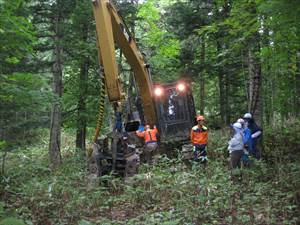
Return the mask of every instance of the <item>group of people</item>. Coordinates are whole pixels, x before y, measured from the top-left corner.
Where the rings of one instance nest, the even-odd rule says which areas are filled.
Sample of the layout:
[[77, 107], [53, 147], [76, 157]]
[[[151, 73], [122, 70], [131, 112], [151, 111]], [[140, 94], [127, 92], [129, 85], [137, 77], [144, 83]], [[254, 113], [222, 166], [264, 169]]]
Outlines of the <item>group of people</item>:
[[[252, 115], [250, 113], [246, 113], [243, 118], [239, 118], [236, 122], [231, 125], [232, 131], [232, 137], [228, 143], [228, 148], [230, 156], [230, 163], [229, 165], [231, 169], [238, 167], [242, 162], [245, 166], [249, 166], [249, 155], [252, 155], [255, 159], [260, 159], [261, 153], [257, 145], [260, 138], [262, 134], [262, 130], [255, 122]], [[200, 162], [205, 164], [207, 161], [207, 155], [206, 148], [208, 140], [208, 128], [204, 124], [205, 118], [201, 115], [196, 116], [197, 124], [191, 128], [190, 136], [190, 140], [193, 146], [193, 156], [194, 161]], [[149, 163], [152, 161], [153, 153], [158, 149], [157, 138], [158, 131], [155, 125], [152, 130], [149, 125], [146, 125], [145, 129], [143, 129], [136, 131], [137, 136], [144, 139], [145, 143], [144, 153], [146, 162]]]
[[230, 167], [231, 169], [235, 168], [239, 166], [241, 161], [245, 166], [249, 166], [249, 155], [251, 155], [255, 158], [259, 160], [261, 157], [261, 152], [258, 147], [258, 142], [261, 137], [262, 133], [261, 129], [255, 122], [251, 114], [247, 112], [243, 117], [239, 119], [231, 126], [233, 131], [233, 136], [228, 143], [228, 148], [230, 155]]
[[[255, 158], [259, 160], [261, 156], [261, 153], [257, 145], [260, 138], [262, 134], [262, 130], [255, 122], [251, 114], [252, 113], [246, 113], [243, 117], [238, 119], [235, 123], [231, 125], [233, 135], [232, 136], [228, 143], [228, 148], [230, 156], [230, 163], [229, 165], [231, 169], [238, 167], [242, 162], [245, 166], [249, 166], [249, 155], [251, 155]], [[201, 116], [197, 116], [197, 125], [192, 128], [190, 134], [191, 142], [194, 148], [194, 160], [199, 161], [203, 163], [207, 163], [207, 157], [206, 148], [208, 137], [208, 130], [206, 126], [204, 126], [204, 117], [200, 115]]]
[[[255, 122], [251, 114], [252, 113], [247, 113], [241, 118], [240, 118], [233, 124], [231, 126], [233, 133], [232, 137], [228, 143], [228, 148], [230, 156], [230, 160], [229, 167], [232, 169], [238, 167], [242, 162], [245, 166], [249, 166], [249, 155], [252, 155], [255, 159], [260, 159], [261, 153], [257, 145], [262, 134], [262, 130]], [[203, 163], [207, 163], [207, 157], [206, 148], [208, 137], [208, 129], [204, 125], [204, 116], [197, 116], [197, 125], [192, 128], [190, 136], [194, 149], [194, 160], [199, 161]]]

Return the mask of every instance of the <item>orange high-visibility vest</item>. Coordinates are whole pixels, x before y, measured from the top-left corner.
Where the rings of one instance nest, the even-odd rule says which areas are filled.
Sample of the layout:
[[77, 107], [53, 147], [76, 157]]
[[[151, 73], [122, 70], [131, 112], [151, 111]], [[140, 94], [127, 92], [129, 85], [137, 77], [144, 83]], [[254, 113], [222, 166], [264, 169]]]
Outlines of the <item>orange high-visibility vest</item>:
[[157, 128], [153, 128], [155, 129], [149, 129], [145, 131], [137, 131], [136, 133], [139, 137], [144, 138], [144, 140], [146, 144], [149, 143], [153, 143], [157, 142], [157, 138], [156, 136], [158, 132]]
[[190, 137], [193, 144], [199, 144], [199, 145], [203, 144], [207, 144], [208, 136], [208, 131], [207, 127], [203, 126], [199, 128], [198, 124], [191, 129]]

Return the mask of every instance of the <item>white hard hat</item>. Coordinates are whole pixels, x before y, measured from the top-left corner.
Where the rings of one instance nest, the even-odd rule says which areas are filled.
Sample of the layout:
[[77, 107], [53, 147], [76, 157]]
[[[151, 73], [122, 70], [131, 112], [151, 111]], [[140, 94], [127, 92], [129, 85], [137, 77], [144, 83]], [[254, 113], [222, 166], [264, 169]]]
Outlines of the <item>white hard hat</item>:
[[232, 125], [235, 129], [236, 128], [241, 129], [242, 127], [241, 123], [237, 122]]
[[245, 123], [244, 119], [240, 118], [237, 120], [237, 123], [244, 124]]
[[252, 117], [251, 113], [247, 113], [242, 117], [245, 119], [251, 119]]

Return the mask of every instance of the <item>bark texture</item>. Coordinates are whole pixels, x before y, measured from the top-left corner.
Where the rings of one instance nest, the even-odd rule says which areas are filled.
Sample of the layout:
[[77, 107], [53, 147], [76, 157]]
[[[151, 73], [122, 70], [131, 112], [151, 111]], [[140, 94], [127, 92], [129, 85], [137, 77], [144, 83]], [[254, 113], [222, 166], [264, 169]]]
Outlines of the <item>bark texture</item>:
[[50, 164], [51, 168], [55, 168], [60, 165], [61, 161], [61, 122], [62, 124], [61, 115], [61, 106], [62, 84], [62, 75], [63, 71], [62, 64], [62, 54], [63, 50], [61, 44], [61, 40], [62, 38], [60, 24], [61, 26], [62, 19], [58, 12], [54, 19], [54, 27], [55, 33], [53, 39], [54, 39], [54, 43], [53, 58], [54, 62], [53, 67], [53, 78], [52, 87], [55, 98], [52, 104], [51, 117], [50, 135], [49, 148], [49, 152]]
[[87, 58], [86, 57], [82, 63], [79, 76], [79, 90], [78, 109], [77, 114], [78, 118], [77, 122], [76, 139], [76, 147], [81, 149], [84, 150], [86, 149], [86, 121], [86, 115], [85, 117], [86, 109], [86, 102], [87, 84], [89, 65], [89, 59]]
[[202, 115], [204, 114], [205, 104], [205, 100], [204, 102], [205, 96], [205, 77], [204, 79], [205, 71], [205, 41], [205, 37], [202, 38], [201, 49], [201, 60], [202, 66], [201, 64], [202, 69], [200, 77], [200, 114]]
[[262, 111], [261, 90], [261, 84], [262, 80], [261, 69], [261, 64], [258, 56], [259, 48], [258, 35], [257, 33], [254, 44], [255, 46], [251, 48], [249, 48], [248, 53], [248, 59], [249, 81], [249, 96], [248, 111], [252, 113], [254, 118], [260, 125], [262, 121]]

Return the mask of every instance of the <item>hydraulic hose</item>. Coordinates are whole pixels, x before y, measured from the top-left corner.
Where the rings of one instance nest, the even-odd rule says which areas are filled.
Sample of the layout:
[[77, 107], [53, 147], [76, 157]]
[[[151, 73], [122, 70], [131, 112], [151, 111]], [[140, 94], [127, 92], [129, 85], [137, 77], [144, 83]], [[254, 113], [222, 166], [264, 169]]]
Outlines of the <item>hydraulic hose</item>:
[[97, 122], [95, 131], [93, 139], [93, 143], [95, 143], [96, 142], [98, 137], [100, 133], [103, 122], [104, 117], [105, 105], [105, 97], [106, 93], [105, 88], [105, 80], [104, 75], [103, 73], [101, 77], [100, 86], [101, 90], [100, 91], [99, 106]]
[[[104, 117], [105, 105], [105, 93], [106, 95], [105, 86], [104, 73], [102, 73], [102, 75], [100, 79], [100, 88], [99, 105], [98, 115], [95, 132], [94, 131], [93, 143], [97, 143], [96, 142], [100, 133], [103, 122]], [[86, 153], [88, 157], [92, 157], [91, 156], [93, 152], [93, 149], [92, 144], [88, 149], [87, 147]]]

